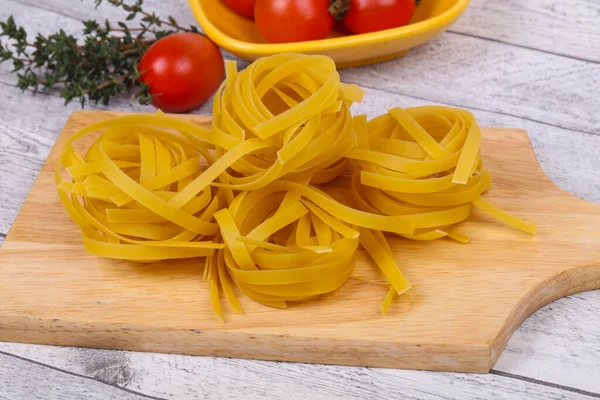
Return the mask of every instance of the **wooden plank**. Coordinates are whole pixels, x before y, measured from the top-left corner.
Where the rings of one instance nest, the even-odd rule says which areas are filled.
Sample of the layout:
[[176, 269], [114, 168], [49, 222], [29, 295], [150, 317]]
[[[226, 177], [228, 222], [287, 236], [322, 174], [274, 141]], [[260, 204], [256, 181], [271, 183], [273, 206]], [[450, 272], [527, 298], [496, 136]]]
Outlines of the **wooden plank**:
[[528, 318], [514, 334], [502, 355], [494, 366], [495, 370], [502, 371], [571, 387], [600, 394], [600, 350], [597, 344], [600, 336], [600, 317], [598, 313], [600, 306], [600, 291], [592, 291], [571, 296], [548, 305]]
[[[590, 349], [588, 342], [572, 336], [572, 331], [584, 332], [583, 337], [589, 337], [600, 324], [596, 311], [583, 309], [568, 327], [559, 322], [548, 325], [543, 321], [550, 321], [555, 312], [565, 316], [573, 313], [572, 298], [559, 301], [541, 310], [525, 322], [523, 326], [539, 326], [544, 333], [542, 337], [536, 336], [533, 345], [527, 333], [522, 333], [524, 327], [517, 330], [497, 364], [497, 369], [546, 381], [558, 380], [561, 384], [582, 389], [599, 391], [591, 385], [598, 380], [578, 378], [588, 376], [589, 371], [600, 371], [598, 354]], [[544, 170], [562, 187], [577, 195], [592, 201], [600, 202], [599, 186], [589, 182], [600, 182], [600, 160], [594, 155], [600, 153], [600, 138], [590, 135], [579, 135], [574, 140], [572, 132], [548, 127], [537, 123], [492, 113], [476, 112], [476, 116], [484, 125], [501, 126], [524, 126], [532, 138], [536, 152]], [[7, 109], [25, 96], [32, 109], [62, 110], [61, 100], [51, 97], [33, 96], [5, 86], [2, 92], [8, 95], [7, 101], [0, 106], [0, 113], [4, 110], [10, 111], [2, 116], [7, 130], [0, 133], [0, 138], [7, 137], [10, 132], [17, 129], [27, 138], [22, 146], [3, 142], [0, 152], [5, 151], [8, 163], [1, 163], [0, 167], [13, 164], [11, 157], [18, 157], [24, 161], [32, 159], [30, 153], [39, 154], [42, 160], [49, 149], [51, 140], [40, 149], [38, 140], [28, 139], [27, 132], [35, 132], [44, 136], [53, 136], [64, 122], [58, 118], [67, 112], [61, 113], [55, 118], [56, 113], [29, 113], [27, 118], [19, 118], [13, 126], [12, 121], [21, 114], [17, 112], [17, 108]], [[17, 204], [7, 205], [0, 215], [10, 219], [4, 226], [7, 231], [29, 189], [23, 182], [24, 178], [32, 183], [37, 173], [36, 169], [8, 176], [1, 176], [0, 205], [8, 204], [9, 196], [21, 196]], [[368, 89], [367, 94], [369, 101], [355, 109], [355, 113], [366, 112], [372, 115], [397, 105], [416, 106], [426, 102], [406, 97]], [[568, 343], [568, 351], [576, 356], [557, 353], [557, 343]], [[579, 294], [586, 302], [594, 302], [600, 292]], [[132, 104], [126, 100], [119, 104], [121, 110]], [[562, 373], [564, 367], [573, 373]], [[518, 368], [525, 363], [528, 369]], [[579, 321], [588, 321], [584, 326]], [[541, 314], [541, 321], [536, 318]]]
[[77, 376], [72, 373], [62, 372], [9, 355], [0, 354], [0, 398], [14, 399], [43, 400], [56, 400], [95, 399], [102, 400], [111, 399], [118, 400], [147, 399], [152, 397], [141, 395], [102, 383], [85, 377]]
[[[597, 132], [599, 127], [600, 109], [597, 104], [597, 87], [600, 87], [600, 64], [581, 61], [465, 36], [447, 34], [438, 40], [411, 51], [407, 56], [390, 62], [344, 71], [341, 75], [348, 81], [383, 90], [427, 99], [434, 102], [448, 103], [466, 108], [497, 112], [571, 129], [588, 132]], [[60, 11], [69, 17], [85, 18], [118, 17], [121, 13], [105, 4], [96, 10], [92, 7], [66, 7], [63, 3], [44, 0], [35, 6]], [[147, 4], [148, 9], [154, 9], [165, 15], [173, 14], [183, 22], [190, 22], [191, 14], [178, 0], [159, 5], [155, 2]], [[75, 26], [72, 21], [68, 26]], [[38, 3], [28, 0], [30, 4]]]
[[490, 399], [494, 398], [563, 399], [587, 399], [598, 398], [593, 393], [587, 394], [509, 378], [492, 374], [477, 375], [369, 368], [283, 363], [148, 353], [120, 352], [101, 350], [0, 343], [0, 351], [6, 351], [71, 372], [88, 376], [117, 385], [124, 381], [123, 374], [130, 378], [124, 387], [153, 397], [182, 399], [211, 398], [234, 398], [259, 399], [263, 398], [276, 399], [389, 399], [391, 395], [409, 399]]
[[[484, 125], [490, 125], [487, 121], [499, 121], [498, 125], [507, 126], [523, 126], [528, 129], [543, 167], [550, 176], [563, 187], [587, 199], [599, 201], [598, 186], [588, 182], [598, 182], [598, 168], [594, 167], [598, 160], [594, 155], [593, 149], [597, 149], [597, 141], [589, 136], [578, 135], [576, 141], [571, 132], [513, 118], [492, 113], [475, 112]], [[534, 350], [524, 342], [523, 346], [526, 350], [521, 357], [531, 359], [537, 355], [544, 360], [543, 344]], [[578, 343], [569, 341], [569, 348], [586, 360], [589, 353], [579, 350]], [[86, 7], [70, 7], [62, 4], [63, 11], [67, 13], [73, 10], [78, 12]], [[596, 314], [592, 312], [581, 319], [587, 321], [593, 321]], [[17, 177], [10, 190], [17, 188], [22, 184]], [[578, 363], [583, 361], [570, 357], [567, 361], [573, 361], [573, 365], [577, 368]], [[60, 108], [58, 103], [43, 109], [56, 110]], [[53, 24], [56, 18], [46, 18], [45, 25]], [[5, 5], [10, 2], [0, 2], [0, 13], [6, 9]], [[378, 98], [385, 98], [386, 94], [382, 92], [377, 92]], [[564, 374], [564, 379], [570, 379], [574, 374]], [[59, 0], [55, 2], [47, 2], [61, 5], [65, 0]], [[556, 366], [556, 370], [560, 372], [560, 363], [549, 365]], [[393, 99], [401, 96], [391, 95]], [[489, 20], [483, 27], [489, 26]], [[562, 37], [556, 43], [562, 43]], [[553, 329], [546, 330], [552, 334]], [[534, 2], [526, 2], [528, 6]], [[571, 301], [565, 300], [558, 304]], [[590, 26], [585, 29], [590, 32]], [[0, 189], [0, 195], [5, 194]], [[584, 299], [589, 295], [584, 293]], [[566, 338], [569, 332], [564, 332]], [[545, 350], [552, 351], [550, 347]], [[535, 34], [530, 37], [535, 39]], [[560, 328], [558, 333], [563, 333]], [[540, 30], [545, 27], [539, 26]]]
[[[482, 152], [486, 163], [497, 183], [486, 197], [503, 208], [540, 225], [540, 234], [535, 238], [514, 232], [480, 215], [461, 225], [461, 231], [478, 238], [460, 250], [451, 241], [415, 242], [389, 237], [389, 242], [410, 281], [416, 289], [409, 292], [384, 319], [375, 310], [383, 294], [380, 287], [350, 281], [326, 302], [301, 303], [283, 312], [244, 302], [245, 315], [229, 315], [225, 326], [218, 322], [208, 307], [208, 292], [199, 287], [199, 272], [196, 262], [169, 264], [168, 285], [164, 285], [166, 262], [146, 267], [89, 256], [82, 247], [80, 233], [69, 220], [54, 194], [53, 165], [57, 156], [55, 147], [5, 242], [0, 259], [0, 300], [5, 306], [0, 333], [2, 340], [263, 359], [338, 364], [481, 372], [487, 371], [500, 353], [508, 337], [524, 317], [543, 304], [570, 293], [600, 286], [600, 253], [587, 244], [600, 239], [600, 232], [584, 222], [600, 217], [600, 207], [577, 199], [555, 188], [540, 170], [523, 131], [485, 130]], [[107, 117], [107, 113], [75, 113], [57, 143], [63, 142], [79, 128]], [[365, 277], [372, 276], [372, 265], [359, 253], [355, 275]], [[329, 189], [343, 194], [343, 178], [332, 183]], [[344, 343], [344, 352], [337, 348], [341, 339]], [[312, 320], [310, 327], [298, 321]], [[334, 301], [340, 304], [335, 309], [330, 306]], [[451, 282], [445, 277], [450, 273], [454, 278]]]
[[[582, 389], [598, 389], [588, 386], [598, 380], [584, 379], [590, 371], [600, 371], [599, 358], [587, 342], [571, 335], [573, 331], [584, 332], [583, 338], [589, 337], [599, 325], [597, 313], [593, 310], [581, 310], [582, 314], [566, 327], [558, 323], [550, 325], [542, 323], [551, 319], [556, 311], [566, 316], [573, 312], [570, 298], [556, 302], [533, 315], [523, 326], [539, 326], [545, 333], [543, 337], [535, 336], [535, 346], [526, 334], [522, 333], [523, 327], [517, 331], [497, 364], [498, 369], [546, 381], [558, 380], [561, 384]], [[598, 186], [589, 182], [600, 182], [598, 158], [594, 156], [600, 152], [600, 139], [591, 135], [579, 135], [574, 140], [572, 132], [551, 128], [537, 123], [491, 113], [475, 112], [482, 124], [500, 126], [525, 126], [532, 139], [539, 159], [544, 170], [562, 187], [584, 198], [600, 202]], [[367, 112], [371, 115], [399, 104], [408, 106], [421, 105], [424, 101], [367, 89], [368, 101], [354, 112]], [[0, 179], [2, 185], [0, 205], [7, 203], [6, 194], [21, 193], [21, 199], [16, 206], [4, 209], [0, 216], [11, 215], [8, 227], [30, 188], [23, 184], [23, 179], [29, 179], [32, 183], [36, 172], [27, 172], [8, 177], [4, 175]], [[18, 119], [17, 125], [7, 127], [8, 131], [20, 128], [23, 133], [36, 132], [46, 135], [44, 128], [50, 129], [56, 124], [56, 132], [63, 122], [58, 119], [47, 120], [56, 114], [47, 111], [46, 115], [31, 112], [27, 118]], [[0, 106], [0, 112], [18, 101], [19, 96], [26, 96], [27, 102], [32, 102], [32, 109], [61, 109], [61, 100], [20, 93], [17, 89], [5, 87], [3, 92], [9, 95], [8, 100]], [[7, 157], [18, 151], [24, 161], [32, 157], [20, 148], [6, 143], [0, 149], [6, 151]], [[37, 154], [41, 150], [35, 146], [37, 141], [27, 139], [23, 149]], [[16, 107], [2, 117], [8, 124], [19, 114]], [[557, 354], [557, 343], [568, 343], [567, 350], [574, 355]], [[593, 302], [599, 292], [577, 295]], [[45, 124], [41, 117], [34, 126], [35, 116], [45, 117]], [[562, 373], [564, 367], [573, 373]], [[125, 100], [122, 109], [131, 103]], [[518, 368], [525, 363], [528, 369]], [[535, 318], [542, 313], [542, 321]], [[7, 133], [1, 132], [0, 137], [5, 137]], [[589, 321], [583, 326], [579, 321]], [[552, 307], [554, 311], [548, 311], [548, 307]], [[0, 166], [8, 164], [3, 162]]]
[[497, 1], [493, 0], [476, 0], [471, 2], [466, 12], [455, 24], [451, 31], [490, 39], [591, 61], [600, 62], [600, 3], [595, 0], [530, 0], [526, 1], [512, 0]]
[[[124, 20], [128, 13], [121, 9], [113, 6], [104, 1], [100, 7], [96, 8], [93, 0], [83, 0], [75, 8], [70, 0], [2, 0], [2, 2], [13, 2], [18, 3], [21, 9], [28, 8], [38, 8], [54, 14], [60, 16], [79, 21], [94, 19], [102, 19], [107, 18], [111, 20]], [[172, 15], [181, 26], [198, 25], [187, 3], [177, 0], [144, 0], [144, 9], [150, 12], [154, 12], [161, 17]], [[130, 23], [136, 23], [133, 19]]]
[[[538, 155], [546, 172], [563, 187], [580, 196], [591, 200], [600, 201], [598, 193], [598, 185], [588, 183], [600, 181], [598, 160], [595, 156], [600, 150], [600, 139], [590, 135], [584, 135], [573, 141], [570, 132], [553, 129], [531, 122], [489, 113], [475, 112], [482, 124], [507, 126], [525, 124], [535, 144], [539, 143]], [[411, 105], [421, 105], [422, 101], [399, 96], [391, 96], [377, 91], [367, 90], [368, 98], [374, 100], [359, 107], [355, 112], [367, 112], [371, 114], [398, 104]], [[1, 216], [12, 215], [11, 222], [28, 190], [23, 183], [23, 178], [34, 180], [35, 170], [27, 174], [18, 174], [8, 180], [4, 175], [2, 182], [14, 183], [2, 186], [10, 188], [0, 192], [5, 195], [8, 191], [18, 189], [21, 193], [21, 199], [16, 206], [10, 204], [7, 211], [0, 214]], [[31, 126], [32, 118], [24, 118], [17, 123], [27, 128], [22, 129], [26, 140], [24, 149], [37, 154], [41, 149], [36, 149], [36, 141], [29, 139], [25, 133], [33, 131], [45, 134], [44, 128], [50, 125], [47, 119], [38, 121], [38, 125]], [[34, 107], [41, 108], [43, 104], [51, 100], [44, 97], [35, 97], [24, 94], [33, 100]], [[4, 121], [11, 121], [8, 115], [18, 116], [17, 107], [10, 109], [1, 106], [0, 110], [7, 110]], [[575, 354], [590, 354], [587, 350], [580, 349], [578, 344], [571, 343], [570, 348]], [[524, 359], [534, 359], [537, 354], [543, 358], [552, 355], [530, 351]], [[10, 97], [11, 90], [6, 90], [9, 95], [6, 107], [17, 103], [17, 96]], [[31, 160], [31, 155], [17, 147], [16, 152], [22, 153], [22, 160]], [[7, 142], [2, 148], [10, 150], [10, 154], [16, 153]], [[60, 108], [60, 101], [56, 100], [50, 107]], [[0, 137], [7, 137], [13, 128], [9, 126], [6, 133]], [[584, 320], [593, 320], [594, 314], [584, 316]], [[572, 368], [577, 368], [579, 360], [573, 360]], [[52, 124], [60, 126], [63, 121], [53, 120]], [[574, 375], [562, 374], [568, 380]], [[15, 165], [14, 161], [1, 165]], [[22, 95], [17, 90], [13, 89], [14, 94]], [[7, 204], [6, 197], [0, 204]]]
[[495, 112], [565, 128], [593, 133], [597, 133], [600, 119], [596, 88], [600, 86], [600, 64], [596, 64], [533, 51], [504, 44], [484, 41], [477, 38], [448, 34], [438, 40], [413, 50], [407, 56], [397, 60], [368, 67], [345, 70], [341, 72], [343, 80], [358, 83], [366, 87], [471, 109]]
[[[524, 2], [516, 0], [508, 0], [500, 2], [492, 0], [473, 0], [464, 14], [454, 25], [450, 31], [485, 38], [577, 58], [600, 62], [600, 25], [598, 21], [600, 7], [596, 0], [531, 0]], [[99, 15], [104, 17], [117, 18], [122, 15], [119, 11], [107, 6], [103, 6], [97, 10], [84, 3], [79, 7], [71, 7], [69, 0], [21, 0], [19, 4], [39, 7], [81, 20], [95, 18]], [[187, 25], [196, 23], [186, 3], [176, 0], [146, 0], [144, 3], [147, 9], [174, 16], [179, 21]], [[8, 4], [10, 0], [2, 0]]]
[[[62, 13], [58, 14], [50, 9], [44, 8], [42, 3], [37, 8], [33, 2], [29, 5], [20, 1], [4, 0], [0, 0], [0, 20], [5, 21], [9, 16], [13, 16], [17, 24], [25, 27], [29, 39], [34, 40], [37, 33], [49, 34], [62, 29], [69, 34], [80, 35], [82, 32], [82, 22]], [[93, 3], [88, 0], [84, 0], [89, 3], [90, 7], [93, 11]], [[63, 8], [67, 8], [63, 2]], [[71, 6], [68, 8], [80, 8]], [[82, 0], [82, 7], [84, 3]]]
[[[600, 65], [532, 51], [499, 43], [493, 43], [476, 38], [448, 34], [440, 39], [416, 49], [401, 59], [364, 68], [351, 69], [341, 74], [347, 80], [375, 88], [425, 98], [431, 101], [454, 104], [466, 108], [494, 111], [558, 125], [566, 128], [596, 133], [599, 126], [600, 110], [597, 106], [595, 88], [600, 86]], [[66, 15], [79, 18], [118, 17], [121, 13], [106, 4], [96, 10], [92, 7], [67, 8], [50, 0], [45, 0], [38, 5], [51, 10], [67, 10]], [[190, 22], [187, 10], [178, 2], [173, 1], [165, 4], [148, 3], [148, 9], [156, 9], [165, 14], [173, 14], [184, 22]]]
[[[2, 96], [0, 100], [0, 118], [3, 122], [0, 126], [0, 232], [7, 233], [10, 226], [46, 158], [49, 151], [57, 136], [57, 128], [63, 123], [68, 113], [76, 109], [75, 105], [63, 109], [61, 100], [55, 97], [39, 95], [34, 97], [22, 94], [18, 89], [1, 84]], [[30, 112], [23, 113], [23, 102], [25, 101]], [[60, 112], [49, 112], [53, 106]]]

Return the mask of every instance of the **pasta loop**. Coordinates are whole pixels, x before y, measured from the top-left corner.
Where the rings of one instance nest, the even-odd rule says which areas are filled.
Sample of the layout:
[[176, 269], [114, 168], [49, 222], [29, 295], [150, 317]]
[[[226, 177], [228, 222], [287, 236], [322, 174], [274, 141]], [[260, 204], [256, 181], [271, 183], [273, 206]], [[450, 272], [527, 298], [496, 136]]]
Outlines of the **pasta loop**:
[[[209, 187], [178, 206], [172, 205], [178, 194], [202, 173], [202, 164], [214, 163], [214, 157], [207, 151], [212, 148], [209, 132], [199, 126], [158, 114], [118, 117], [87, 126], [70, 138], [61, 151], [56, 165], [55, 178], [59, 197], [69, 215], [82, 231], [84, 246], [90, 253], [104, 257], [137, 261], [149, 261], [210, 256], [224, 245], [212, 241], [218, 231], [217, 223], [211, 221], [215, 212], [225, 203], [224, 196]], [[83, 156], [74, 147], [76, 141], [99, 131], [103, 132]], [[63, 180], [63, 167], [71, 178]]]
[[[237, 152], [230, 157], [217, 185], [235, 190], [251, 190], [258, 189], [280, 178], [299, 180], [307, 179], [314, 184], [329, 182], [341, 174], [348, 165], [344, 157], [357, 143], [352, 129], [351, 104], [362, 100], [363, 92], [356, 86], [341, 83], [333, 61], [328, 57], [316, 55], [281, 54], [257, 60], [244, 70], [238, 73], [233, 61], [226, 61], [226, 79], [216, 94], [213, 104], [213, 137], [218, 157], [228, 157], [230, 152]], [[256, 143], [250, 149], [249, 142]], [[239, 151], [242, 147], [248, 151]]]
[[[277, 181], [263, 188], [250, 192], [244, 192], [236, 197], [229, 208], [218, 211], [215, 216], [220, 228], [226, 247], [209, 261], [208, 269], [219, 272], [218, 276], [211, 274], [211, 279], [219, 282], [231, 307], [239, 311], [239, 306], [232, 287], [231, 279], [241, 291], [253, 300], [270, 307], [285, 308], [288, 301], [300, 301], [331, 292], [342, 286], [352, 276], [357, 246], [363, 245], [389, 280], [394, 292], [400, 294], [409, 289], [410, 285], [396, 264], [381, 232], [351, 225], [348, 221], [371, 224], [368, 220], [370, 214], [344, 207], [339, 208], [333, 199], [314, 188], [293, 182]], [[222, 317], [218, 296], [214, 295], [213, 309]], [[387, 295], [382, 308], [386, 311], [393, 296]]]
[[440, 106], [424, 106], [404, 109], [396, 108], [368, 122], [364, 117], [356, 116], [354, 127], [358, 137], [358, 147], [350, 151], [347, 157], [355, 160], [352, 188], [355, 199], [363, 210], [383, 215], [411, 217], [414, 221], [414, 233], [399, 235], [414, 240], [433, 240], [447, 236], [463, 243], [471, 239], [453, 230], [452, 226], [465, 220], [470, 216], [473, 205], [509, 225], [531, 234], [538, 230], [535, 226], [500, 210], [479, 197], [492, 186], [492, 178], [488, 170], [484, 168], [480, 153], [481, 132], [473, 115], [465, 110]]

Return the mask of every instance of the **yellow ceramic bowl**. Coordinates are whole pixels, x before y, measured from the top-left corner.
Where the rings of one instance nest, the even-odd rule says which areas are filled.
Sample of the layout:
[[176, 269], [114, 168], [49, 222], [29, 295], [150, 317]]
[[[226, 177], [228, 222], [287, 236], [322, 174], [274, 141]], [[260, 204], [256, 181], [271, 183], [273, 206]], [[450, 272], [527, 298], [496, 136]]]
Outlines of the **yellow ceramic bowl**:
[[326, 55], [334, 59], [339, 68], [358, 66], [389, 60], [403, 55], [410, 49], [433, 39], [449, 27], [467, 8], [470, 0], [422, 0], [410, 24], [402, 27], [365, 34], [353, 35], [339, 24], [327, 39], [314, 41], [278, 44], [269, 44], [265, 42], [253, 21], [238, 15], [226, 7], [221, 0], [188, 0], [198, 22], [208, 36], [222, 48], [244, 59], [251, 61], [263, 56], [289, 52]]

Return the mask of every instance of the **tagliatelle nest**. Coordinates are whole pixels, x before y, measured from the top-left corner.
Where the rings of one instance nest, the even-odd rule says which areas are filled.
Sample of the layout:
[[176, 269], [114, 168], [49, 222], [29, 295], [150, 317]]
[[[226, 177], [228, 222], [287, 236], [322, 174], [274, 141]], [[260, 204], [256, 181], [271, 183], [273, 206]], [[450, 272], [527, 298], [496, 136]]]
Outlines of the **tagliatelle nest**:
[[[134, 115], [111, 119], [87, 126], [70, 138], [60, 153], [55, 172], [58, 194], [69, 215], [82, 231], [84, 245], [89, 252], [99, 256], [137, 261], [150, 261], [178, 258], [205, 257], [224, 245], [212, 242], [219, 230], [212, 215], [226, 203], [210, 186], [189, 196], [185, 190], [200, 175], [202, 159], [209, 163], [215, 159], [207, 150], [211, 148], [209, 132], [193, 124], [161, 115]], [[80, 137], [104, 131], [83, 157], [75, 149], [72, 144]], [[65, 167], [71, 177], [71, 181], [62, 179], [61, 167]], [[177, 130], [178, 134], [168, 130]]]

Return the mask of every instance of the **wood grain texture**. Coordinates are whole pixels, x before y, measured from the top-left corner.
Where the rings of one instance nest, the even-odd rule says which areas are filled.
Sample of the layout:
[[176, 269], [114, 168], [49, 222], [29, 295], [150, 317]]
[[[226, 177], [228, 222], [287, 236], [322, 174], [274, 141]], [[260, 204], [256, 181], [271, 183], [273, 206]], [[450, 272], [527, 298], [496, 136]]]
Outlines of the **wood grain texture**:
[[13, 356], [0, 353], [0, 396], [13, 400], [21, 399], [36, 400], [95, 399], [101, 400], [112, 399], [117, 400], [146, 399], [150, 397], [133, 393], [98, 382], [88, 378], [51, 369], [43, 365], [35, 364]]
[[592, 291], [574, 295], [550, 304], [528, 318], [513, 335], [502, 355], [494, 366], [496, 370], [571, 387], [600, 394], [600, 369], [597, 364], [600, 359], [600, 349], [598, 345], [600, 334], [600, 326], [598, 322], [600, 306], [600, 291]]
[[[497, 112], [586, 132], [597, 132], [600, 118], [596, 88], [600, 86], [600, 64], [537, 52], [500, 43], [450, 33], [434, 41], [418, 48], [399, 60], [346, 71], [342, 74], [346, 79], [370, 87], [423, 98], [429, 101], [448, 103], [466, 108]], [[50, 10], [58, 14], [47, 12], [55, 21], [61, 21], [68, 32], [80, 32], [81, 20], [100, 16], [114, 18], [122, 16], [118, 9], [104, 5], [97, 10], [84, 4], [79, 7], [66, 8], [62, 3], [50, 0], [43, 0], [39, 2], [28, 1], [28, 8]], [[161, 2], [152, 0], [145, 6], [166, 13], [171, 13], [182, 23], [194, 23], [191, 13], [178, 1]], [[49, 27], [36, 26], [31, 30], [52, 31]], [[592, 22], [583, 25], [593, 32], [596, 26]], [[502, 13], [494, 18], [503, 19]], [[19, 21], [26, 21], [24, 15]]]
[[532, 1], [506, 0], [502, 1], [490, 0], [473, 0], [465, 13], [455, 24], [452, 31], [504, 42], [516, 45], [596, 62], [600, 62], [600, 3], [596, 0], [538, 0]]
[[[600, 6], [596, 0], [538, 0], [522, 2], [515, 0], [508, 0], [500, 2], [492, 0], [476, 0], [471, 2], [467, 10], [452, 27], [451, 33], [465, 34], [572, 57], [598, 62], [600, 61]], [[78, 20], [94, 18], [100, 13], [104, 17], [114, 18], [122, 15], [119, 11], [106, 6], [96, 10], [83, 4], [79, 7], [71, 7], [70, 0], [2, 0], [6, 3], [13, 2], [23, 8], [24, 5], [40, 8], [48, 12]], [[195, 24], [195, 20], [184, 3], [178, 0], [145, 0], [148, 9], [171, 14], [180, 22], [188, 24]]]
[[354, 367], [347, 367], [270, 362], [134, 352], [120, 352], [92, 349], [77, 349], [34, 345], [12, 344], [0, 344], [0, 352], [10, 345], [10, 351], [26, 359], [31, 359], [77, 374], [86, 375], [111, 385], [120, 384], [122, 378], [112, 379], [116, 371], [126, 370], [131, 378], [124, 387], [147, 396], [182, 400], [238, 398], [251, 399], [363, 399], [386, 400], [391, 398], [414, 399], [541, 399], [587, 399], [598, 398], [591, 393], [571, 391], [493, 374], [479, 375]]
[[[94, 257], [84, 252], [79, 232], [69, 220], [56, 197], [52, 175], [58, 149], [54, 147], [3, 246], [0, 255], [0, 302], [6, 306], [0, 317], [1, 340], [149, 351], [319, 363], [475, 372], [488, 372], [519, 323], [540, 306], [569, 294], [600, 287], [600, 250], [592, 245], [600, 240], [600, 231], [584, 222], [600, 218], [600, 207], [573, 197], [554, 186], [539, 168], [524, 131], [487, 130], [481, 153], [497, 184], [487, 197], [497, 204], [540, 225], [540, 234], [533, 238], [509, 229], [479, 214], [460, 227], [462, 231], [477, 238], [466, 247], [447, 241], [427, 243], [390, 238], [390, 244], [414, 288], [397, 302], [389, 315], [382, 317], [375, 312], [385, 289], [353, 281], [323, 299], [295, 305], [284, 312], [245, 302], [246, 315], [229, 315], [226, 325], [219, 323], [208, 307], [208, 291], [200, 285], [200, 266], [196, 261], [139, 265]], [[57, 143], [58, 147], [79, 128], [115, 114], [94, 112], [73, 113]], [[372, 265], [361, 252], [355, 276], [374, 278]], [[350, 201], [347, 183], [340, 179], [327, 187]], [[205, 117], [193, 117], [197, 122], [207, 122]]]
[[[496, 365], [496, 369], [547, 382], [600, 392], [594, 384], [600, 380], [596, 373], [600, 368], [598, 349], [594, 350], [600, 318], [597, 311], [600, 306], [598, 290], [558, 300], [536, 312], [516, 331]], [[598, 29], [597, 13], [576, 13], [585, 7], [598, 5], [596, 1], [565, 1], [531, 0], [526, 2], [475, 0], [453, 29], [460, 34], [481, 35], [491, 39], [480, 46], [487, 46], [495, 40], [587, 59], [598, 57], [597, 47], [600, 42], [594, 39]], [[62, 101], [55, 96], [34, 96], [1, 84], [0, 112], [10, 107], [14, 112], [4, 114], [0, 126], [0, 141], [11, 130], [30, 133], [21, 141], [4, 141], [0, 149], [3, 158], [0, 164], [0, 241], [7, 231], [28, 191], [50, 146], [38, 147], [36, 136], [51, 133], [53, 141], [68, 114], [77, 107], [62, 108]], [[498, 102], [494, 102], [494, 111], [485, 104], [474, 113], [484, 126], [520, 126], [528, 131], [543, 169], [559, 186], [583, 198], [600, 203], [600, 141], [596, 136], [508, 115]], [[95, 10], [86, 0], [75, 5], [72, 0], [0, 0], [0, 20], [12, 14], [31, 32], [42, 31], [48, 33], [60, 27], [75, 34], [80, 31], [80, 23], [72, 19], [111, 18], [120, 14], [105, 6]], [[176, 391], [187, 383], [178, 378], [183, 373], [176, 362], [181, 356], [124, 352], [131, 355], [129, 363], [139, 380], [159, 388], [168, 387]], [[451, 398], [523, 397], [516, 392], [507, 395], [505, 389], [495, 392], [495, 396], [485, 396], [485, 382], [472, 377], [473, 384], [465, 394], [451, 392], [457, 379], [453, 374], [441, 381], [446, 389], [436, 395], [424, 393], [442, 374], [419, 372], [411, 383], [401, 375], [385, 375], [390, 382], [409, 385], [423, 391], [421, 397], [440, 398], [446, 391]], [[419, 99], [395, 93], [415, 94], [410, 80], [402, 80], [402, 86], [380, 90], [368, 89], [367, 99], [360, 109], [376, 116], [390, 106], [423, 104], [441, 102], [421, 91]], [[253, 394], [255, 382], [249, 381], [236, 391], [235, 381], [246, 370], [233, 367], [227, 360], [185, 356], [186, 361], [184, 369], [194, 370], [193, 365], [208, 362], [213, 368], [204, 370], [206, 380], [231, 382], [231, 393]], [[32, 355], [55, 355], [52, 362], [57, 365], [84, 350], [3, 343], [2, 349], [20, 354], [23, 348], [30, 348]], [[193, 23], [193, 19], [180, 0], [146, 0], [147, 5], [163, 14], [173, 14], [180, 22]], [[348, 398], [373, 379], [366, 376], [363, 380], [348, 371], [354, 368], [325, 367], [342, 380]], [[299, 370], [290, 372], [284, 381], [295, 391], [301, 387], [294, 377], [308, 382], [313, 374], [325, 378], [329, 376], [315, 372], [319, 366], [298, 365]], [[521, 65], [525, 73], [543, 80], [547, 75], [544, 63], [537, 63], [534, 69], [529, 62]], [[445, 68], [445, 52], [434, 46], [429, 46], [428, 55], [440, 69]], [[480, 72], [483, 77], [493, 74], [495, 62], [502, 67], [513, 61], [509, 58], [494, 58]], [[123, 352], [85, 350], [90, 363], [96, 358], [117, 357]], [[124, 111], [136, 111], [141, 109], [126, 98], [114, 103], [112, 108]], [[0, 81], [15, 85], [9, 66], [0, 65]], [[13, 157], [27, 166], [14, 174], [9, 166]], [[456, 93], [470, 82], [454, 76]], [[571, 97], [558, 98], [569, 111], [575, 106]], [[590, 84], [584, 75], [580, 77], [573, 90]], [[552, 9], [552, 4], [565, 5], [565, 17]], [[34, 379], [46, 373], [46, 368], [40, 368], [27, 377]], [[527, 60], [542, 57], [539, 52], [527, 50]], [[521, 389], [520, 381], [509, 379], [507, 384]], [[534, 107], [539, 99], [523, 94]], [[28, 155], [29, 151], [46, 153], [40, 158]], [[270, 373], [277, 374], [279, 364], [272, 363]], [[192, 391], [189, 398], [203, 397], [200, 391]], [[362, 74], [357, 74], [355, 83], [364, 84]], [[444, 46], [452, 43], [452, 34], [448, 34]], [[249, 369], [255, 368], [252, 361], [243, 361]], [[460, 65], [454, 64], [458, 68], [469, 67], [469, 62]], [[597, 120], [592, 133], [600, 131]], [[570, 398], [569, 392], [562, 392], [562, 398]], [[6, 394], [0, 384], [0, 397]], [[208, 113], [211, 108], [203, 108], [202, 113]], [[557, 345], [566, 350], [557, 352]], [[512, 84], [507, 76], [505, 83]]]
[[496, 112], [574, 130], [597, 133], [600, 119], [600, 107], [596, 88], [600, 87], [600, 64], [571, 59], [546, 53], [534, 53], [529, 50], [500, 43], [489, 42], [473, 37], [448, 34], [435, 41], [415, 49], [406, 57], [390, 62], [373, 65], [366, 68], [357, 68], [341, 71], [342, 79], [351, 82], [359, 81], [363, 86], [425, 99], [429, 101], [447, 103], [464, 108]]
[[[29, 108], [37, 112], [22, 113], [23, 94], [18, 89], [0, 84], [3, 100], [0, 109], [0, 118], [3, 122], [0, 126], [0, 232], [6, 233], [31, 187], [57, 136], [57, 127], [64, 123], [65, 116], [63, 112], [53, 113], [49, 109], [52, 105], [59, 106], [63, 101], [53, 97], [41, 95], [32, 96], [26, 100]], [[77, 106], [73, 105], [63, 111], [75, 110]]]

